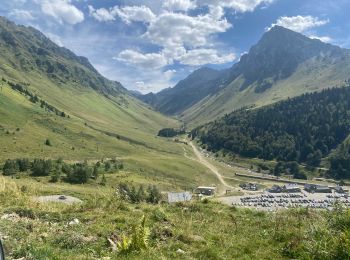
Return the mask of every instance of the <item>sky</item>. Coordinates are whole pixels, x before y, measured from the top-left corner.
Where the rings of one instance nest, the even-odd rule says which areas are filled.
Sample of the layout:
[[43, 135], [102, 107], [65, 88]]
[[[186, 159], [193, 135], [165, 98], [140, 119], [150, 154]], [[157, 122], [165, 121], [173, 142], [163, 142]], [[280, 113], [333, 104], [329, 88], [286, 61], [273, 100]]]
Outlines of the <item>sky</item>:
[[5, 0], [1, 0], [0, 14], [17, 23], [33, 27], [41, 31], [54, 42], [73, 51], [78, 55], [87, 57], [95, 68], [107, 78], [121, 82], [126, 88], [144, 93], [155, 92], [172, 86], [195, 70], [203, 66], [219, 69], [227, 68], [239, 61], [241, 55], [249, 51], [250, 47], [256, 43], [267, 30], [275, 25], [280, 25], [319, 40], [346, 48], [350, 48], [350, 0], [162, 0]]

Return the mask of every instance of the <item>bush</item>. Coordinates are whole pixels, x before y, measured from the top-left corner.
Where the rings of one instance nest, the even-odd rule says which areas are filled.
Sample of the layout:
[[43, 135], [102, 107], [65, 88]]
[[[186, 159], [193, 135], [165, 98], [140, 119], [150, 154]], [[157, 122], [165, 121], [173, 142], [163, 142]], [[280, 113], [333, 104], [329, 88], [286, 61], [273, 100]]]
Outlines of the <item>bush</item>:
[[35, 176], [49, 176], [52, 169], [52, 162], [51, 160], [35, 159], [32, 165], [31, 171], [32, 169], [32, 175]]
[[69, 165], [65, 163], [63, 163], [61, 167], [62, 172], [68, 175], [69, 174], [72, 172], [72, 167]]
[[53, 146], [51, 144], [51, 141], [48, 139], [46, 139], [45, 144], [45, 145], [49, 146]]
[[3, 175], [8, 176], [10, 176], [16, 174], [18, 170], [18, 166], [16, 162], [17, 161], [11, 160], [7, 160], [4, 165], [3, 168]]
[[18, 166], [20, 172], [25, 172], [29, 170], [30, 168], [30, 163], [28, 159], [16, 159], [16, 162]]
[[107, 181], [105, 176], [103, 173], [101, 180], [101, 182], [99, 184], [103, 186], [106, 186]]
[[135, 186], [126, 184], [127, 183], [120, 183], [118, 186], [118, 192], [121, 199], [126, 200], [132, 203], [140, 203], [146, 201], [147, 203], [158, 204], [161, 199], [161, 194], [157, 187], [155, 186], [150, 186], [148, 187], [146, 193], [143, 186], [142, 185], [137, 189]]
[[92, 177], [93, 178], [96, 180], [98, 178], [99, 174], [99, 170], [98, 166], [95, 165], [93, 170]]
[[92, 171], [91, 168], [88, 167], [87, 164], [77, 164], [73, 166], [73, 170], [69, 173], [67, 175], [67, 181], [71, 183], [80, 184], [86, 183], [92, 175]]
[[55, 183], [59, 181], [61, 176], [61, 171], [59, 170], [55, 170], [55, 171], [51, 176], [50, 182]]
[[108, 172], [110, 170], [112, 166], [110, 162], [108, 160], [105, 164], [105, 171]]
[[147, 192], [148, 190], [148, 195], [146, 200], [148, 203], [157, 204], [158, 204], [161, 199], [161, 194], [157, 187], [153, 185], [154, 186], [149, 186]]

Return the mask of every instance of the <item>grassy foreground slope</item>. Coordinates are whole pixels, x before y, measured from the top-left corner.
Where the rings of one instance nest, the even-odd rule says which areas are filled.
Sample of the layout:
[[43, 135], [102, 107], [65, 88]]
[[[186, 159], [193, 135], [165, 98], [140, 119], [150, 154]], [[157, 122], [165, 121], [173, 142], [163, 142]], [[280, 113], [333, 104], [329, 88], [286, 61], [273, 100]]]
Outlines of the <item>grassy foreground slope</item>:
[[[233, 208], [213, 202], [195, 202], [172, 205], [133, 204], [116, 197], [114, 190], [104, 187], [86, 187], [51, 184], [48, 186], [22, 179], [13, 181], [0, 176], [0, 232], [4, 239], [6, 253], [11, 257], [17, 259], [23, 257], [27, 259], [104, 259], [150, 259], [348, 259], [350, 255], [350, 238], [348, 230], [350, 226], [350, 212], [340, 207], [332, 211], [296, 210], [282, 210], [276, 213], [260, 212]], [[130, 237], [136, 232], [132, 229], [141, 222], [143, 215], [146, 219], [143, 238], [147, 238], [146, 246], [135, 246], [135, 249], [126, 251], [113, 251], [108, 239], [118, 242], [125, 236]], [[84, 200], [83, 205], [41, 204], [32, 200], [38, 194], [64, 191], [65, 189]], [[78, 218], [78, 224], [68, 224]]]

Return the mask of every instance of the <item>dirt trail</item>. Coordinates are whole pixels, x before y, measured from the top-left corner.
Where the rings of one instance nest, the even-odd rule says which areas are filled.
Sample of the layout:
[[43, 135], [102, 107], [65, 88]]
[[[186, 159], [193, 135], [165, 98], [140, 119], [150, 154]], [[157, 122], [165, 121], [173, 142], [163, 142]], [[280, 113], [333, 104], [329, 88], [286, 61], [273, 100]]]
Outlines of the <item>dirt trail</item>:
[[213, 173], [214, 173], [222, 185], [230, 189], [236, 189], [235, 187], [228, 185], [224, 179], [224, 178], [219, 172], [217, 168], [206, 159], [203, 155], [192, 142], [189, 142], [189, 143], [193, 150], [197, 158], [198, 163], [199, 162], [206, 167]]

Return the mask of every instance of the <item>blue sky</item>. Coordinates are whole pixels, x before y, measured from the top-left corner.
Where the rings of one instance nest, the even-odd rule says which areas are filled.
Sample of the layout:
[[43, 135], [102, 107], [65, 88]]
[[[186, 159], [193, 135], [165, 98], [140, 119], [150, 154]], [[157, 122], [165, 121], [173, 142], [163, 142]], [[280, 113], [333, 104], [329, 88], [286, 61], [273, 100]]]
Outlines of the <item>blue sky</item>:
[[229, 67], [239, 60], [242, 53], [247, 52], [252, 45], [256, 43], [265, 31], [275, 24], [283, 26], [302, 33], [308, 36], [346, 48], [350, 48], [350, 0], [196, 0], [64, 0], [3, 0], [0, 9], [0, 14], [20, 24], [30, 25], [40, 30], [56, 43], [72, 50], [78, 55], [87, 57], [100, 73], [110, 79], [120, 81], [125, 87], [146, 93], [151, 91], [155, 92], [174, 85], [194, 70], [202, 66], [208, 66], [219, 69]]

